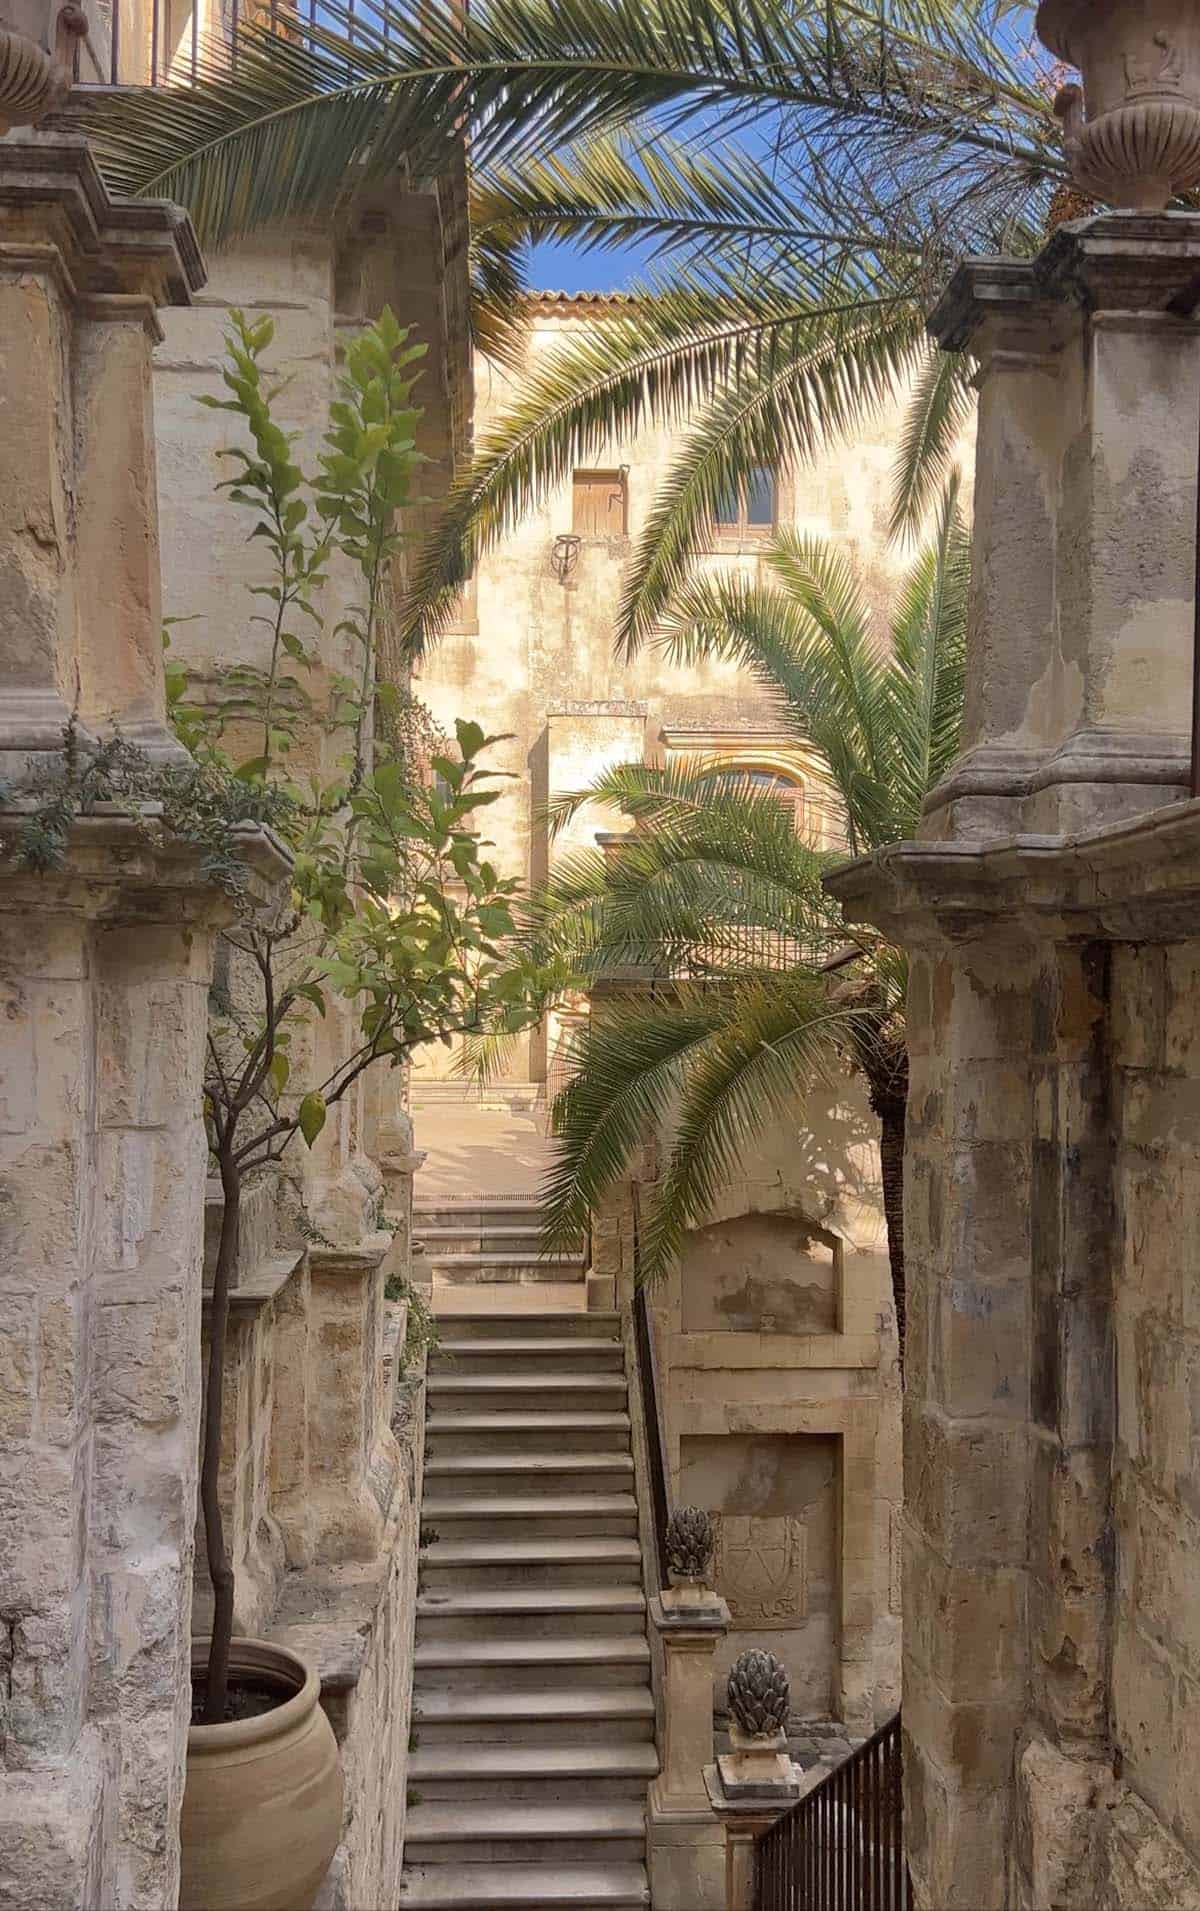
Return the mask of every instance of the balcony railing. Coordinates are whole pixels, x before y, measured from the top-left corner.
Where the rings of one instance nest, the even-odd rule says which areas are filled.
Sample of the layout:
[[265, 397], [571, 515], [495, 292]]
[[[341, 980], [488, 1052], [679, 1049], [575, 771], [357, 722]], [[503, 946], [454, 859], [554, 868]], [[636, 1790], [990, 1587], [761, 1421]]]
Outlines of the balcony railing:
[[757, 1911], [911, 1911], [912, 1897], [904, 1845], [900, 1713], [895, 1716], [757, 1840]]
[[191, 84], [215, 65], [235, 70], [250, 31], [258, 38], [263, 28], [293, 42], [305, 40], [317, 27], [353, 39], [387, 42], [388, 12], [373, 0], [86, 0], [89, 34], [76, 53], [76, 80], [78, 85], [136, 87]]

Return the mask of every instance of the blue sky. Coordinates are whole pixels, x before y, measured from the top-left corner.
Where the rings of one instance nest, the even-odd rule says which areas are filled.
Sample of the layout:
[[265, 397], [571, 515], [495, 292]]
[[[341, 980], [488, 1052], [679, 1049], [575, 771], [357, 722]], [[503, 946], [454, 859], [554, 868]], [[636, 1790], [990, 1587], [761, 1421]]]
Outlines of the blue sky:
[[[569, 292], [621, 290], [643, 275], [649, 259], [649, 249], [641, 245], [617, 251], [602, 250], [587, 252], [567, 243], [543, 243], [534, 247], [531, 257], [530, 283], [540, 289]], [[1002, 20], [997, 32], [1010, 54], [1029, 42], [1033, 31], [1034, 7], [1009, 0], [1001, 0]]]

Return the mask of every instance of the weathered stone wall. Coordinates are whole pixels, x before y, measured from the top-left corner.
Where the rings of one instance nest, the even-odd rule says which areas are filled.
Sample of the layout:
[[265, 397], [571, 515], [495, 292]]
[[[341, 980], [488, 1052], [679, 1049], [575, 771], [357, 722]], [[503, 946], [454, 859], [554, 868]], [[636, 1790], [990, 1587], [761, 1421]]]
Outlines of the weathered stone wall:
[[[899, 1597], [895, 1540], [900, 1498], [900, 1417], [893, 1306], [879, 1198], [874, 1124], [857, 1085], [848, 1079], [835, 1094], [814, 1094], [770, 1135], [755, 1138], [704, 1225], [686, 1237], [678, 1267], [651, 1292], [673, 1492], [678, 1503], [699, 1503], [717, 1517], [716, 1587], [731, 1607], [731, 1625], [714, 1662], [714, 1701], [723, 1708], [725, 1681], [734, 1658], [751, 1646], [776, 1650], [790, 1669], [795, 1711], [837, 1716], [864, 1732], [896, 1708], [899, 1679]], [[619, 1293], [630, 1294], [633, 1270], [633, 1189], [627, 1187], [606, 1204], [593, 1226], [593, 1278], [613, 1277]], [[643, 1187], [652, 1173], [652, 1157], [638, 1169]]]
[[[231, 1314], [222, 1451], [222, 1500], [238, 1583], [237, 1625], [287, 1643], [321, 1670], [323, 1699], [339, 1737], [346, 1788], [344, 1835], [321, 1902], [332, 1911], [391, 1902], [398, 1888], [403, 1842], [419, 1498], [420, 1414], [397, 1441], [392, 1422], [403, 1321], [385, 1299], [385, 1283], [408, 1266], [413, 1155], [401, 1072], [380, 1068], [334, 1110], [312, 1151], [295, 1144], [276, 1173], [248, 1192]], [[287, 381], [277, 409], [305, 467], [314, 470], [343, 339], [389, 304], [430, 348], [421, 387], [421, 491], [437, 496], [462, 445], [469, 380], [451, 263], [454, 181], [425, 192], [398, 190], [339, 229], [268, 235], [219, 258], [205, 303], [171, 329], [156, 362], [167, 610], [197, 620], [177, 626], [175, 644], [202, 694], [220, 666], [264, 654], [250, 587], [264, 569], [239, 517], [217, 493], [230, 421], [196, 403], [199, 394], [219, 394], [224, 336], [232, 307], [272, 314], [277, 328], [268, 361]], [[300, 1094], [352, 1046], [349, 1014], [335, 1006], [292, 1053], [292, 1076]], [[354, 581], [334, 567], [321, 607], [330, 631], [353, 599]], [[301, 745], [314, 766], [329, 772], [342, 745], [316, 727]], [[200, 1547], [194, 1627], [202, 1632], [211, 1601]], [[328, 674], [347, 667], [343, 638], [322, 641], [321, 663]], [[390, 627], [381, 638], [382, 673], [403, 684], [406, 666], [390, 652]], [[210, 1204], [209, 1242], [214, 1243], [219, 1191]], [[379, 1231], [384, 1204], [399, 1226]]]
[[1192, 941], [1159, 947], [1123, 946], [1114, 951], [1111, 971], [1115, 1240], [1113, 1323], [1117, 1406], [1112, 1487], [1115, 1564], [1112, 1654], [1111, 1734], [1125, 1780], [1200, 1866], [1200, 1793], [1193, 1779], [1200, 1759], [1200, 1489], [1196, 1472], [1196, 1387], [1200, 1366], [1200, 1292], [1195, 1253], [1200, 1167], [1200, 943]]
[[1188, 296], [1200, 235], [1195, 216], [1102, 215], [1061, 229], [1034, 261], [972, 261], [959, 270], [931, 323], [941, 342], [980, 360], [981, 402], [965, 753], [928, 804], [921, 837], [832, 879], [853, 920], [878, 922], [911, 952], [905, 1219], [910, 1295], [905, 1399], [904, 1704], [907, 1831], [916, 1902], [929, 1911], [1063, 1911], [1197, 1902], [1200, 1819], [1192, 1792], [1196, 1531], [1191, 1496], [1194, 1363], [1189, 1227], [1200, 1124], [1193, 983], [1200, 930], [1200, 814], [1179, 798], [1185, 786], [1200, 337]]
[[[162, 839], [154, 820], [95, 815], [75, 821], [61, 865], [43, 875], [19, 872], [12, 858], [20, 815], [0, 811], [0, 1544], [0, 1905], [70, 1911], [83, 1904], [157, 1911], [177, 1898], [179, 1817], [188, 1708], [189, 1619], [198, 1426], [200, 1277], [204, 1168], [201, 1073], [214, 936], [226, 912], [192, 856]], [[203, 276], [191, 229], [167, 207], [127, 209], [110, 201], [81, 141], [16, 136], [0, 142], [0, 755], [6, 773], [61, 767], [68, 713], [75, 711], [82, 737], [118, 724], [153, 747], [168, 747], [157, 617], [157, 543], [149, 401], [156, 304], [187, 297]], [[270, 879], [284, 873], [280, 858], [245, 848]]]

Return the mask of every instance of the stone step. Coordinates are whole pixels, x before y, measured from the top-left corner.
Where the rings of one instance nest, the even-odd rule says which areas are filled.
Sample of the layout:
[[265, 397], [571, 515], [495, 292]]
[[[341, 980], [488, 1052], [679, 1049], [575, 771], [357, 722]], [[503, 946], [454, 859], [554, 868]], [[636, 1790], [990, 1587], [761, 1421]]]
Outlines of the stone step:
[[497, 1413], [448, 1416], [440, 1412], [426, 1416], [426, 1461], [454, 1453], [472, 1453], [483, 1447], [494, 1453], [513, 1451], [557, 1451], [563, 1444], [576, 1448], [584, 1444], [590, 1452], [628, 1451], [631, 1432], [630, 1415], [622, 1412], [535, 1414], [495, 1412]]
[[574, 1802], [589, 1796], [597, 1800], [627, 1796], [644, 1800], [646, 1783], [660, 1770], [654, 1743], [622, 1740], [556, 1745], [527, 1745], [463, 1744], [444, 1740], [426, 1749], [418, 1748], [409, 1759], [409, 1781], [425, 1803], [469, 1797], [490, 1798], [495, 1787], [511, 1799]]
[[616, 1911], [622, 1907], [648, 1907], [650, 1899], [645, 1868], [639, 1863], [573, 1866], [514, 1864], [496, 1867], [478, 1863], [406, 1867], [400, 1899], [401, 1911]]
[[414, 1864], [515, 1863], [530, 1856], [532, 1848], [540, 1848], [543, 1864], [585, 1862], [591, 1856], [602, 1862], [635, 1862], [645, 1848], [644, 1804], [640, 1801], [611, 1801], [592, 1804], [510, 1804], [501, 1799], [486, 1803], [467, 1802], [419, 1804], [408, 1811], [405, 1826], [405, 1848]]
[[631, 1453], [482, 1452], [436, 1456], [425, 1465], [430, 1494], [447, 1496], [460, 1492], [473, 1496], [492, 1492], [507, 1495], [537, 1494], [549, 1486], [552, 1490], [618, 1492], [631, 1489], [634, 1467]]
[[462, 1412], [473, 1414], [501, 1407], [524, 1412], [555, 1411], [625, 1411], [628, 1402], [627, 1385], [624, 1372], [589, 1370], [553, 1374], [465, 1372], [459, 1367], [431, 1373], [426, 1383], [427, 1399], [442, 1413]]
[[435, 1285], [453, 1287], [501, 1284], [521, 1284], [583, 1282], [587, 1273], [583, 1255], [543, 1255], [535, 1250], [530, 1252], [448, 1254], [426, 1246], [423, 1250], [424, 1258], [433, 1271]]
[[655, 1704], [648, 1685], [600, 1685], [571, 1683], [516, 1690], [485, 1687], [417, 1689], [414, 1694], [414, 1727], [418, 1750], [465, 1743], [519, 1746], [576, 1744], [583, 1731], [608, 1743], [618, 1740], [640, 1743], [654, 1740]]
[[[586, 1316], [587, 1284], [568, 1274], [565, 1280], [509, 1283], [503, 1287], [503, 1316], [509, 1333], [527, 1313], [536, 1316], [551, 1308], [582, 1318]], [[431, 1287], [431, 1305], [434, 1313], [446, 1322], [474, 1314], [482, 1297], [480, 1290], [472, 1283], [447, 1283], [439, 1281]], [[494, 1295], [498, 1290], [487, 1290]]]
[[447, 1540], [498, 1537], [505, 1527], [525, 1538], [568, 1537], [580, 1534], [633, 1537], [637, 1530], [637, 1506], [633, 1493], [546, 1493], [537, 1496], [425, 1495], [422, 1506], [422, 1526], [434, 1529], [437, 1538]]
[[522, 1247], [531, 1246], [540, 1251], [541, 1233], [537, 1220], [528, 1220], [522, 1225], [509, 1220], [496, 1224], [476, 1219], [456, 1218], [454, 1223], [426, 1223], [414, 1214], [413, 1225], [413, 1239], [427, 1248], [432, 1247], [443, 1253], [452, 1254], [462, 1251], [485, 1252], [493, 1241], [497, 1252], [510, 1251], [514, 1241]]
[[449, 1581], [456, 1590], [527, 1587], [564, 1588], [595, 1585], [601, 1577], [607, 1586], [641, 1586], [642, 1562], [638, 1539], [579, 1537], [531, 1539], [523, 1536], [509, 1540], [439, 1541], [422, 1551], [420, 1563], [421, 1585], [428, 1588]]
[[421, 1643], [447, 1639], [475, 1640], [502, 1630], [506, 1637], [551, 1639], [575, 1634], [582, 1618], [590, 1634], [645, 1634], [645, 1597], [638, 1586], [591, 1586], [571, 1588], [465, 1589], [423, 1591], [417, 1601], [417, 1639]]
[[501, 1312], [484, 1313], [456, 1312], [454, 1316], [454, 1333], [456, 1337], [475, 1339], [506, 1339], [518, 1334], [522, 1338], [573, 1338], [611, 1340], [620, 1339], [621, 1323], [618, 1313], [553, 1310], [522, 1310], [519, 1316]]
[[452, 1333], [444, 1334], [439, 1347], [430, 1351], [429, 1372], [438, 1378], [452, 1369], [455, 1374], [508, 1374], [515, 1377], [527, 1374], [570, 1374], [576, 1371], [601, 1372], [624, 1371], [624, 1349], [620, 1340], [585, 1339], [578, 1336], [555, 1337], [529, 1337], [518, 1333], [508, 1338], [478, 1338], [465, 1336], [457, 1320]]
[[545, 1638], [492, 1635], [473, 1639], [423, 1640], [414, 1649], [414, 1676], [422, 1690], [488, 1686], [501, 1687], [513, 1693], [576, 1680], [586, 1686], [645, 1683], [649, 1674], [649, 1649], [643, 1632], [608, 1636], [600, 1634]]
[[541, 1234], [541, 1209], [537, 1197], [523, 1200], [481, 1195], [458, 1200], [431, 1201], [413, 1204], [412, 1219], [414, 1232], [419, 1233], [425, 1228], [494, 1227], [514, 1227]]

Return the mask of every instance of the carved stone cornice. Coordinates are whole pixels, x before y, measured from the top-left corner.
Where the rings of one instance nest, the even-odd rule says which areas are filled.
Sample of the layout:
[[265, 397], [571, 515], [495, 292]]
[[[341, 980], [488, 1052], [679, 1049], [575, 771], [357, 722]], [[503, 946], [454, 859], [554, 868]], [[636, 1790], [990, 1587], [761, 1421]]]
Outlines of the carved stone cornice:
[[116, 297], [139, 298], [157, 305], [187, 305], [206, 281], [206, 266], [189, 217], [169, 201], [116, 199], [109, 193], [85, 139], [74, 135], [36, 134], [0, 141], [0, 253], [20, 267], [23, 252], [44, 260], [50, 248], [67, 290], [79, 301], [105, 302]]
[[968, 260], [959, 266], [928, 318], [929, 331], [943, 350], [974, 350], [984, 329], [1002, 326], [1007, 337], [1015, 334], [1036, 351], [1054, 352], [1067, 334], [1072, 309], [1092, 314], [1114, 312], [1151, 315], [1165, 321], [1187, 322], [1200, 303], [1200, 214], [1189, 212], [1102, 212], [1089, 219], [1061, 226], [1036, 258], [1028, 261], [986, 257]]
[[[234, 918], [235, 904], [213, 880], [200, 849], [165, 830], [154, 805], [145, 805], [136, 817], [113, 805], [75, 819], [63, 865], [43, 873], [21, 870], [10, 861], [30, 809], [0, 808], [0, 906], [10, 913], [28, 909], [116, 922], [207, 921], [220, 925]], [[232, 829], [250, 901], [266, 906], [292, 869], [292, 855], [269, 829], [245, 823]]]
[[1200, 935], [1200, 803], [1188, 800], [1092, 832], [1068, 836], [1022, 835], [992, 842], [904, 842], [832, 871], [825, 887], [842, 903], [848, 920], [873, 923], [908, 946], [986, 938], [1028, 943], [1051, 940], [1171, 941]]

